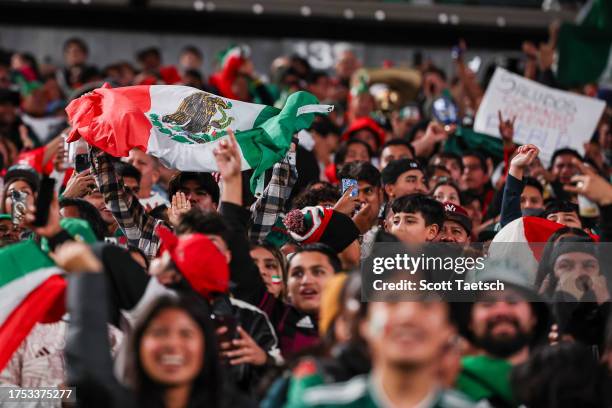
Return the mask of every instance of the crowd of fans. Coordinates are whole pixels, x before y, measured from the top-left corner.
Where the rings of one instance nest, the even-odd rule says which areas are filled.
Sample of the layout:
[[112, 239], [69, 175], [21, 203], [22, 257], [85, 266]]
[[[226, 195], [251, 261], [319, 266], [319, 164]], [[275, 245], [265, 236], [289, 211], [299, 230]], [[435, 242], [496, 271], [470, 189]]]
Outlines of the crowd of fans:
[[[1, 384], [16, 387], [76, 387], [79, 407], [470, 407], [611, 407], [612, 327], [610, 320], [610, 281], [605, 272], [607, 254], [597, 249], [612, 238], [612, 129], [612, 104], [608, 106], [583, 154], [567, 147], [556, 151], [547, 167], [540, 160], [538, 146], [514, 144], [514, 120], [499, 114], [501, 141], [496, 150], [453, 141], [470, 129], [487, 85], [462, 60], [463, 44], [454, 52], [454, 72], [448, 74], [427, 61], [413, 68], [420, 78], [413, 99], [397, 104], [390, 89], [382, 96], [369, 87], [358, 58], [349, 49], [339, 56], [333, 72], [314, 71], [303, 57], [282, 55], [272, 62], [266, 81], [254, 69], [247, 46], [232, 46], [218, 62], [218, 70], [206, 78], [201, 69], [204, 57], [196, 47], [185, 47], [176, 66], [163, 64], [160, 50], [148, 47], [137, 54], [135, 62], [118, 62], [101, 69], [88, 62], [88, 46], [76, 37], [64, 42], [64, 66], [45, 65], [29, 54], [6, 50], [0, 62], [0, 246], [7, 247], [23, 240], [39, 241], [68, 279], [67, 314], [59, 322], [37, 324], [0, 374]], [[282, 107], [287, 95], [303, 89], [337, 108], [327, 116], [317, 116], [309, 129], [296, 135], [287, 156], [267, 172], [263, 196], [252, 196], [233, 134], [214, 151], [219, 173], [180, 172], [163, 166], [156, 158], [134, 149], [127, 158], [114, 158], [97, 148], [86, 146], [81, 158], [86, 168], [73, 169], [64, 140], [68, 125], [64, 109], [68, 102], [108, 82], [114, 87], [150, 84], [186, 85], [232, 99]], [[362, 302], [360, 265], [377, 243], [446, 242], [464, 246], [491, 242], [499, 231], [525, 217], [539, 217], [553, 224], [538, 270], [530, 270], [519, 260], [491, 271], [489, 277], [506, 283], [505, 291], [480, 293], [474, 302], [423, 301], [419, 302]], [[525, 43], [522, 76], [556, 87], [551, 46]], [[43, 176], [57, 179], [57, 194], [49, 206], [47, 225], [33, 227], [36, 200]], [[597, 83], [571, 91], [595, 97]], [[345, 178], [357, 182], [343, 189]]]

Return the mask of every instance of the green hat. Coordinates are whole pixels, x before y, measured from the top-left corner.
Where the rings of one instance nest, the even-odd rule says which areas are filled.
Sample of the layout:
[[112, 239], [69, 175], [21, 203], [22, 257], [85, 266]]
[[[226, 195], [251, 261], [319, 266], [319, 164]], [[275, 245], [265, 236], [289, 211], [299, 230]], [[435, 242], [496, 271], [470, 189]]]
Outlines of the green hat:
[[0, 215], [0, 220], [12, 220], [12, 216], [10, 214], [6, 214], [2, 213]]
[[[74, 218], [63, 218], [60, 222], [60, 226], [77, 241], [84, 242], [88, 244], [94, 244], [97, 240], [95, 235], [88, 222], [82, 219]], [[43, 251], [48, 252], [50, 250], [47, 239], [43, 238], [41, 241], [41, 247]]]

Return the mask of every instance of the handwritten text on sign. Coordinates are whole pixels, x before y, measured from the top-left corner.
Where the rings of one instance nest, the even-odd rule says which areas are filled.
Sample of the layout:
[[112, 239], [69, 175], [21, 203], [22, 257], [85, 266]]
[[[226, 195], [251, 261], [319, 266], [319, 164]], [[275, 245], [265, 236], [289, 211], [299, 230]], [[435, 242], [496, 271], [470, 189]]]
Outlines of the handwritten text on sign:
[[548, 163], [554, 151], [563, 147], [571, 147], [583, 153], [583, 144], [591, 138], [605, 107], [605, 102], [596, 99], [554, 89], [524, 78], [498, 67], [493, 76], [477, 113], [474, 129], [478, 132], [500, 137], [498, 129], [499, 124], [498, 113], [500, 109], [505, 120], [516, 116], [514, 142], [520, 144], [534, 144], [540, 148], [542, 161]]

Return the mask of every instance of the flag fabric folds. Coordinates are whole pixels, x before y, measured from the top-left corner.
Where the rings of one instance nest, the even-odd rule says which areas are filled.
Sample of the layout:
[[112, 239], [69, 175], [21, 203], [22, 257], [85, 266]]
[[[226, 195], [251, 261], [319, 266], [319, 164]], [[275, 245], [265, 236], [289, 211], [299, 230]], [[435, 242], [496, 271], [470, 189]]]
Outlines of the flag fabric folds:
[[0, 345], [0, 371], [4, 368], [13, 354], [32, 329], [36, 323], [49, 323], [59, 320], [65, 312], [65, 295], [66, 283], [61, 271], [46, 254], [44, 254], [34, 241], [26, 241], [8, 246], [0, 250], [0, 263], [2, 270], [0, 274]]
[[284, 157], [296, 132], [309, 127], [316, 113], [329, 113], [334, 107], [329, 105], [320, 105], [315, 97], [307, 92], [297, 92], [291, 95], [282, 109], [223, 98], [191, 87], [162, 85], [121, 87], [113, 89], [106, 85], [71, 102], [66, 109], [72, 128], [68, 141], [75, 141], [81, 136], [90, 144], [99, 148], [116, 157], [126, 157], [131, 149], [138, 148], [158, 158], [166, 166], [183, 171], [211, 172], [217, 170], [213, 151], [218, 142], [227, 136], [227, 128], [235, 131], [242, 158], [242, 170], [253, 169], [254, 173], [251, 179], [251, 191], [262, 190], [263, 172]]

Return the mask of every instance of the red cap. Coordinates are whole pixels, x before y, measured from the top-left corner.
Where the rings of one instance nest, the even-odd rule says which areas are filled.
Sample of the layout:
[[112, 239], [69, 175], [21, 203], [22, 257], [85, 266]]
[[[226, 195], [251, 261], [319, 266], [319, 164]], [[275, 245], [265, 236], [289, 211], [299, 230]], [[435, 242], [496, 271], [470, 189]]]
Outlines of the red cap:
[[349, 126], [345, 131], [342, 136], [342, 140], [346, 141], [350, 138], [352, 134], [358, 131], [363, 130], [370, 130], [377, 136], [378, 140], [379, 148], [384, 144], [386, 135], [384, 130], [382, 128], [376, 121], [369, 117], [361, 117], [351, 122]]
[[460, 224], [466, 231], [469, 236], [472, 230], [472, 222], [466, 210], [462, 207], [451, 202], [444, 202], [443, 205], [445, 211], [446, 219], [450, 221], [454, 221]]
[[229, 289], [229, 270], [226, 258], [206, 235], [197, 233], [178, 237], [168, 229], [160, 226], [156, 230], [162, 241], [160, 254], [166, 251], [170, 253], [171, 258], [181, 274], [185, 277], [195, 291], [207, 298], [211, 293], [227, 293]]

